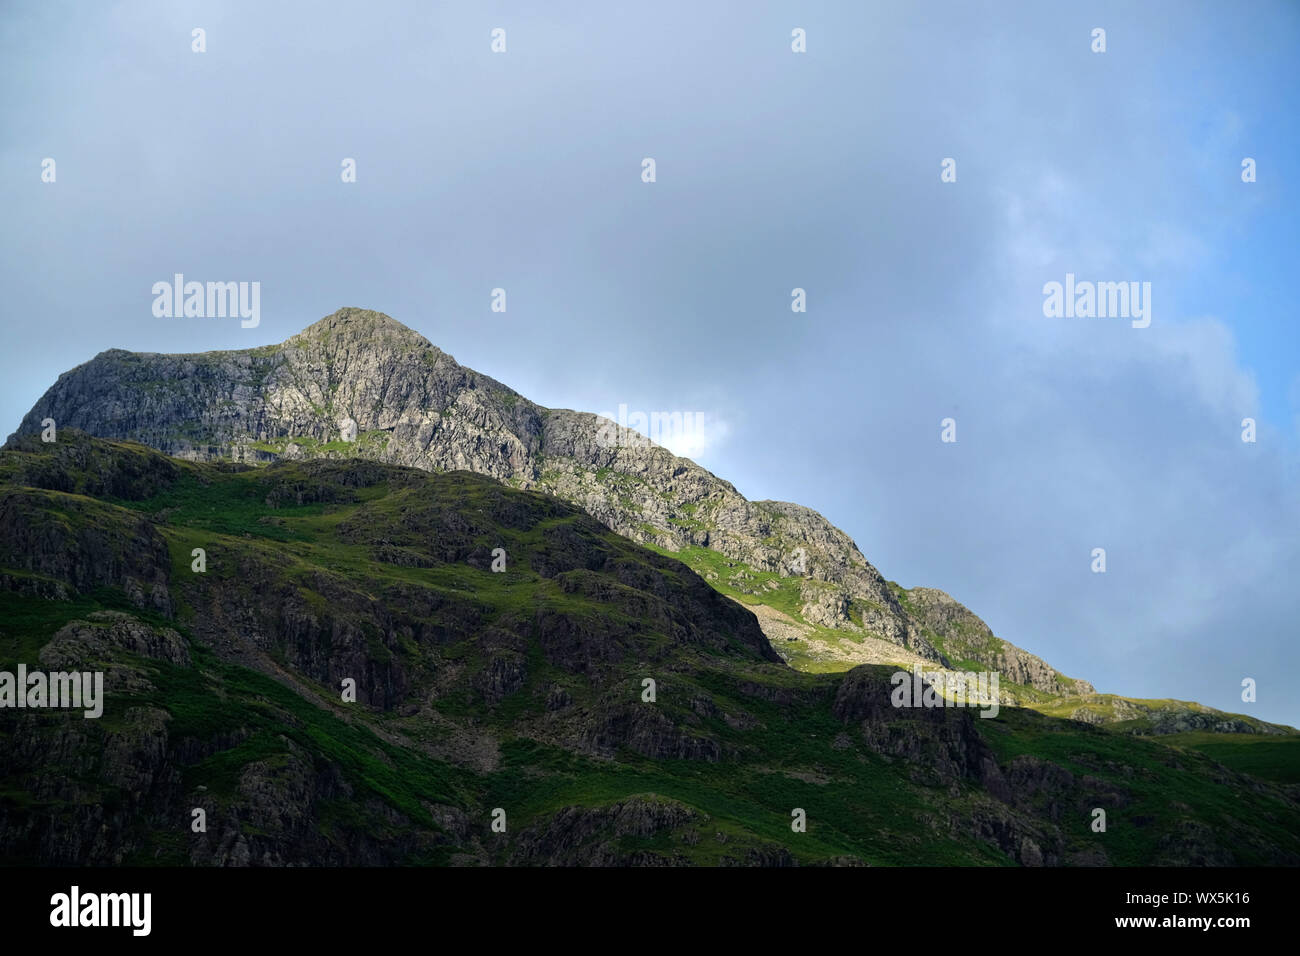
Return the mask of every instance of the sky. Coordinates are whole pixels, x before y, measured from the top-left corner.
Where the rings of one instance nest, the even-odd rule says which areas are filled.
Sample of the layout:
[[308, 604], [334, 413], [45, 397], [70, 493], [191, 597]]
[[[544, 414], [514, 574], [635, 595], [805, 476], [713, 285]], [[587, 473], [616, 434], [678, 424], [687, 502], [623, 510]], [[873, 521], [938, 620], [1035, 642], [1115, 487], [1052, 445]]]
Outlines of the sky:
[[[752, 499], [790, 500], [821, 510], [891, 581], [941, 588], [979, 614], [997, 634], [1108, 693], [1186, 700], [1300, 726], [1300, 338], [1295, 293], [1300, 167], [1300, 6], [1289, 2], [1020, 3], [573, 2], [523, 3], [112, 3], [6, 2], [0, 9], [0, 432], [7, 436], [58, 374], [108, 348], [182, 353], [275, 344], [344, 305], [382, 310], [460, 360], [552, 408], [698, 412], [706, 427], [681, 449]], [[191, 280], [260, 282], [261, 320], [155, 317], [151, 287], [178, 272]], [[1079, 281], [1150, 283], [1150, 326], [1136, 329], [1127, 318], [1045, 316], [1045, 283]], [[491, 311], [492, 289], [506, 289], [506, 312]], [[1243, 418], [1256, 420], [1256, 441], [1242, 442]], [[806, 312], [792, 311], [793, 289], [805, 290]]]

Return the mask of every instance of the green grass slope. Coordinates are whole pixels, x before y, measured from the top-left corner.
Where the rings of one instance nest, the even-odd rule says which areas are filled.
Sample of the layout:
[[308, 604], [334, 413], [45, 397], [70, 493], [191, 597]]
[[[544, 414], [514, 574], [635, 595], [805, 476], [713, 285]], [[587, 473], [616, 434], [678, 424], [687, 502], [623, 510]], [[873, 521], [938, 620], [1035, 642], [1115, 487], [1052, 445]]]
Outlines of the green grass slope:
[[[0, 669], [102, 670], [108, 702], [98, 721], [65, 711], [0, 709], [0, 863], [18, 864], [317, 865], [976, 865], [1298, 864], [1300, 857], [1295, 749], [1235, 749], [1214, 735], [1161, 742], [1012, 707], [990, 721], [964, 709], [891, 707], [890, 666], [862, 665], [845, 674], [804, 673], [781, 662], [751, 614], [677, 559], [632, 544], [565, 503], [465, 473], [435, 474], [359, 461], [309, 461], [256, 468], [174, 461], [140, 446], [63, 433], [55, 445], [22, 438], [0, 453]], [[1093, 831], [1095, 809], [1106, 811], [1106, 831]], [[356, 702], [343, 700], [344, 681], [355, 681]], [[194, 571], [194, 549], [204, 550], [206, 570]]]

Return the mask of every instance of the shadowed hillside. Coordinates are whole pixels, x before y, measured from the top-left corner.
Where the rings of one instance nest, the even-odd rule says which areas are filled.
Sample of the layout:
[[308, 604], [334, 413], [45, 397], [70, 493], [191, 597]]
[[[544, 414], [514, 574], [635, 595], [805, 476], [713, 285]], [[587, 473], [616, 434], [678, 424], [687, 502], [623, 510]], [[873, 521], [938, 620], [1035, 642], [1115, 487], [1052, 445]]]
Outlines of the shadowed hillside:
[[[682, 562], [626, 540], [569, 503], [464, 471], [438, 474], [359, 459], [287, 461], [264, 467], [171, 459], [138, 444], [104, 441], [64, 429], [55, 443], [16, 438], [0, 455], [0, 670], [103, 670], [108, 700], [100, 720], [56, 710], [0, 710], [0, 849], [4, 863], [385, 864], [1296, 864], [1300, 857], [1294, 754], [1231, 746], [1257, 737], [1203, 734], [1174, 746], [1011, 707], [986, 720], [970, 709], [892, 707], [889, 666], [863, 665], [841, 675], [802, 673], [780, 662], [752, 613], [718, 592]], [[1090, 828], [1097, 807], [1108, 815], [1104, 834]], [[206, 833], [191, 829], [195, 808], [206, 811]], [[807, 832], [791, 830], [794, 811], [806, 813]], [[504, 811], [505, 833], [491, 829], [496, 810]]]

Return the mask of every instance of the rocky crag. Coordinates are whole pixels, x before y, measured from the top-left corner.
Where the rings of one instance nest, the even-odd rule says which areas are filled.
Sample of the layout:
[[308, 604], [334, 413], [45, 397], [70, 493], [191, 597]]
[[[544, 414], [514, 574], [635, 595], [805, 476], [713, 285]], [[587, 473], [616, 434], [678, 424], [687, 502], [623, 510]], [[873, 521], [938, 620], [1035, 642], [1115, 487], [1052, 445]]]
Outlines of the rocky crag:
[[[137, 440], [180, 459], [258, 462], [315, 457], [361, 457], [433, 471], [470, 470], [522, 489], [542, 490], [575, 504], [623, 536], [673, 552], [707, 549], [730, 560], [728, 582], [744, 590], [746, 577], [774, 575], [795, 600], [800, 623], [883, 639], [930, 661], [946, 663], [934, 616], [913, 613], [846, 535], [811, 509], [783, 502], [746, 500], [731, 484], [637, 434], [591, 414], [542, 407], [486, 376], [460, 365], [417, 333], [381, 313], [343, 308], [276, 347], [185, 355], [108, 351], [62, 375], [22, 421], [17, 434], [37, 434], [45, 418], [99, 437]], [[993, 637], [997, 655], [983, 660], [985, 647], [963, 646], [964, 657], [993, 666], [995, 659], [1014, 662], [1015, 673], [1042, 690], [1057, 693], [1082, 688], [1038, 660]], [[915, 602], [929, 613], [938, 592], [928, 591]]]
[[[500, 382], [460, 365], [419, 334], [382, 313], [345, 307], [278, 345], [235, 351], [174, 355], [109, 350], [62, 375], [22, 420], [17, 436], [38, 434], [45, 419], [102, 438], [135, 440], [184, 460], [259, 463], [317, 458], [360, 458], [437, 472], [466, 469], [519, 489], [545, 492], [577, 506], [622, 536], [680, 558], [722, 592], [750, 607], [781, 656], [804, 670], [842, 670], [861, 662], [1000, 671], [1005, 702], [1035, 705], [1073, 701], [1071, 712], [1091, 720], [1132, 720], [1132, 707], [1052, 668], [1047, 662], [994, 635], [978, 617], [943, 592], [928, 588], [904, 589], [883, 578], [850, 538], [814, 510], [786, 502], [748, 500], [724, 480], [632, 431], [593, 414], [540, 407]], [[1158, 717], [1186, 711], [1170, 701], [1145, 707]]]

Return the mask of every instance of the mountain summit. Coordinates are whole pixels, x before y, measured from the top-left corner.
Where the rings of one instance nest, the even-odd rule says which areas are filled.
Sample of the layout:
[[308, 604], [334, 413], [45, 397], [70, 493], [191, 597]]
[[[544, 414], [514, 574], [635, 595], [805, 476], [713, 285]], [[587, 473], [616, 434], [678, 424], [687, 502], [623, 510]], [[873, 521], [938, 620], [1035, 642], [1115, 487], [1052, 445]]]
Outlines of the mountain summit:
[[[456, 362], [413, 331], [376, 312], [342, 310], [277, 346], [188, 356], [107, 352], [60, 377], [0, 453], [0, 864], [83, 865], [1101, 865], [1293, 865], [1300, 859], [1294, 730], [1189, 704], [1102, 696], [994, 636], [979, 618], [943, 592], [887, 583], [844, 534], [806, 507], [747, 500], [725, 481], [602, 418], [544, 408]], [[954, 698], [946, 668], [1000, 673], [997, 711]], [[92, 718], [49, 697], [78, 674], [103, 677]], [[896, 665], [923, 662], [910, 705], [895, 698]], [[792, 826], [792, 812], [816, 821], [807, 831]]]
[[[1006, 703], [1075, 700], [1060, 714], [1094, 721], [1141, 717], [1131, 706], [1117, 708], [1084, 681], [1067, 678], [1041, 659], [993, 635], [983, 621], [940, 590], [901, 587], [885, 580], [848, 536], [810, 508], [784, 502], [747, 500], [733, 485], [634, 432], [593, 414], [538, 406], [500, 382], [461, 365], [416, 332], [381, 312], [344, 307], [278, 345], [233, 351], [170, 355], [109, 350], [62, 375], [25, 416], [17, 435], [39, 434], [44, 419], [103, 438], [135, 440], [188, 461], [233, 460], [255, 464], [313, 458], [361, 458], [437, 472], [467, 469], [517, 488], [541, 491], [575, 504], [616, 532], [686, 562], [719, 590], [749, 607], [781, 656], [803, 669], [846, 669], [856, 663], [896, 663], [999, 671]], [[1177, 730], [1201, 727], [1214, 718], [1180, 709]]]

